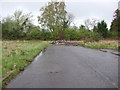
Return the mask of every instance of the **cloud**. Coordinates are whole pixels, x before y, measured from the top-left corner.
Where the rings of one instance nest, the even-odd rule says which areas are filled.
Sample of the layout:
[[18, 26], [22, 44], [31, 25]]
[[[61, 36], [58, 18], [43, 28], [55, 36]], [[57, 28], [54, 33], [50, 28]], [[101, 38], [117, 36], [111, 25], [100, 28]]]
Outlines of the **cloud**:
[[[107, 23], [109, 28], [110, 26], [110, 24], [113, 18], [113, 14], [114, 12], [117, 8], [118, 2], [117, 4], [118, 0], [91, 0], [87, 1], [89, 0], [74, 0], [74, 2], [70, 0], [69, 1], [67, 0], [63, 0], [66, 1], [66, 8], [68, 12], [73, 14], [75, 18], [74, 20], [74, 24], [71, 25], [77, 24], [76, 25], [76, 26], [80, 26], [80, 24], [84, 24], [84, 20], [90, 18], [95, 18], [101, 20], [105, 20]], [[25, 2], [28, 0], [20, 0], [22, 2], [5, 2], [5, 1], [9, 1], [8, 0], [4, 0], [4, 2], [1, 3], [0, 8], [2, 4], [2, 16], [5, 17], [8, 15], [12, 15], [14, 11], [18, 9], [23, 10], [23, 12], [27, 13], [32, 12], [33, 16], [34, 14], [34, 19], [36, 19], [32, 22], [34, 22], [34, 24], [38, 25], [37, 18], [38, 15], [40, 15], [40, 13], [39, 9], [43, 6], [49, 1], [52, 1], [50, 0], [43, 0], [45, 1], [41, 0], [40, 2], [36, 2], [36, 0], [33, 1], [35, 2]], [[15, 1], [13, 0], [9, 0], [10, 1]], [[32, 1], [34, 0], [29, 0]], [[20, 1], [18, 0], [16, 0], [18, 1]], [[80, 2], [77, 2], [78, 1]]]

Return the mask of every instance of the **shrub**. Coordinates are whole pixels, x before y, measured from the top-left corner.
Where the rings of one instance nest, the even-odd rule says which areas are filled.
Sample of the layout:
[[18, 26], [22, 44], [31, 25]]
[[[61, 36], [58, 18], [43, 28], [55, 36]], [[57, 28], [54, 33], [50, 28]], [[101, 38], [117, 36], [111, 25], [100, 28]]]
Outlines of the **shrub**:
[[118, 37], [118, 32], [114, 30], [113, 30], [109, 32], [109, 37], [115, 38]]
[[27, 34], [27, 39], [40, 39], [40, 31], [35, 29], [36, 30], [32, 30], [28, 33]]

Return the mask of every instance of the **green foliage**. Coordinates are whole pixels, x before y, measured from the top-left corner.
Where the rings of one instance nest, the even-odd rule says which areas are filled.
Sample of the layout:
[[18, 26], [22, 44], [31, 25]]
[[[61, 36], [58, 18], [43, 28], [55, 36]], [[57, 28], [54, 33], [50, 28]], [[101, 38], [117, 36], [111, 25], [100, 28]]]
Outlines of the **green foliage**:
[[7, 76], [9, 72], [13, 71], [9, 77], [2, 82], [3, 85], [14, 76], [20, 72], [22, 69], [23, 71], [25, 67], [33, 60], [36, 55], [38, 55], [38, 53], [46, 48], [49, 44], [48, 42], [32, 41], [18, 41], [20, 42], [16, 41], [3, 41], [3, 44], [4, 48], [2, 50], [3, 53], [2, 58], [2, 77], [3, 77]]
[[[91, 48], [94, 49], [113, 49], [117, 50], [118, 48], [118, 46], [117, 45], [113, 45], [109, 43], [110, 44], [106, 44], [101, 42], [79, 42], [78, 46], [79, 45], [85, 47]], [[106, 40], [106, 42], [107, 42], [107, 41]]]
[[75, 30], [77, 29], [71, 28], [69, 28], [65, 30], [65, 39], [68, 40], [82, 40], [95, 41], [99, 41], [101, 38], [102, 40], [102, 38], [99, 33], [90, 31], [91, 30], [86, 30], [85, 28], [79, 29]]
[[65, 30], [65, 36], [66, 40], [77, 40], [78, 39], [78, 35], [77, 31], [73, 28], [69, 28]]
[[120, 10], [118, 8], [115, 12], [113, 21], [112, 21], [109, 34], [111, 35], [111, 38], [115, 38], [115, 39], [120, 37]]
[[95, 41], [99, 41], [99, 40], [103, 39], [101, 35], [99, 33], [95, 32], [93, 34], [92, 40]]
[[118, 31], [114, 30], [110, 30], [112, 31], [108, 31], [110, 32], [108, 34], [109, 38], [115, 39], [118, 39], [118, 35], [119, 35]]
[[2, 29], [3, 39], [15, 39], [20, 37], [21, 31], [21, 26], [19, 25], [9, 17], [7, 17], [5, 22], [3, 23], [2, 24]]
[[[72, 40], [82, 40], [95, 41], [99, 41], [100, 39], [107, 38], [118, 38], [119, 35], [120, 37], [119, 27], [120, 15], [120, 11], [118, 10], [115, 11], [115, 14], [114, 19], [112, 22], [111, 28], [110, 31], [108, 31], [106, 22], [104, 20], [100, 22], [96, 21], [98, 20], [91, 20], [87, 19], [85, 22], [85, 27], [84, 25], [80, 25], [80, 27], [78, 27], [74, 26], [70, 27], [70, 23], [71, 23], [73, 18], [72, 14], [68, 14], [67, 10], [66, 12], [66, 7], [65, 2], [52, 2], [54, 1], [50, 2], [45, 6], [40, 9], [42, 15], [38, 16], [38, 22], [42, 25], [40, 25], [41, 27], [33, 25], [32, 22], [32, 17], [33, 17], [30, 12], [26, 14], [19, 10], [16, 10], [12, 15], [2, 19], [2, 24], [0, 20], [0, 32], [2, 32], [2, 38], [5, 39], [11, 40], [20, 39], [25, 39], [29, 40], [33, 39], [46, 40], [57, 40], [61, 39]], [[95, 27], [91, 30], [89, 30], [89, 27]], [[96, 23], [98, 22], [98, 24]]]
[[20, 39], [24, 37], [26, 32], [28, 31], [30, 24], [31, 26], [31, 21], [32, 15], [30, 13], [26, 14], [25, 15], [22, 11], [18, 10], [17, 12], [16, 10], [12, 16], [9, 16], [3, 19], [2, 26], [2, 35], [3, 39]]
[[27, 35], [27, 39], [41, 39], [40, 36], [41, 33], [40, 32], [37, 28], [34, 28], [28, 32]]
[[104, 38], [106, 38], [108, 35], [108, 31], [106, 22], [104, 20], [100, 22], [97, 24], [97, 27], [96, 32], [97, 32]]
[[[51, 37], [55, 36], [55, 39], [64, 39], [65, 35], [64, 37], [65, 28], [67, 28], [70, 24], [72, 17], [72, 15], [67, 13], [67, 11], [65, 9], [66, 6], [64, 2], [52, 2], [54, 1], [50, 2], [49, 1], [48, 5], [45, 6], [40, 9], [40, 10], [42, 14], [39, 16], [38, 15], [38, 20], [42, 27], [44, 28], [48, 28], [51, 32], [53, 36]], [[58, 35], [55, 35], [56, 34]]]
[[120, 32], [120, 10], [118, 9], [113, 13], [115, 13], [114, 16], [114, 18], [111, 24], [111, 29], [109, 30], [113, 31], [114, 30]]
[[81, 25], [79, 28], [79, 30], [85, 30], [86, 29], [84, 25]]

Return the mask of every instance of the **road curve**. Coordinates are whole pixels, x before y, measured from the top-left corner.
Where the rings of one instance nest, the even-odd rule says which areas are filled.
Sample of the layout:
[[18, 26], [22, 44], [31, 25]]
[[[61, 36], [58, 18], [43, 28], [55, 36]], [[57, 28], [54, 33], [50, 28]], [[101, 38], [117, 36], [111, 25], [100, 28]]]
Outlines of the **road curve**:
[[6, 88], [117, 88], [118, 86], [118, 56], [113, 54], [96, 50], [82, 47], [78, 46], [49, 46], [43, 54], [42, 56], [38, 56], [27, 68], [14, 79], [8, 84]]

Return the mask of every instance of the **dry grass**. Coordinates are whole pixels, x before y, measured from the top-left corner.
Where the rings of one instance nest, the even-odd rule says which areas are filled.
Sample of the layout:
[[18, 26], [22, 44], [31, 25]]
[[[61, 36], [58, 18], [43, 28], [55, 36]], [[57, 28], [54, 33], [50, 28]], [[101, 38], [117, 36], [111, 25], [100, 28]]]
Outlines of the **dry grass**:
[[118, 42], [118, 40], [101, 40], [97, 42], [89, 42], [81, 41], [77, 41], [80, 43], [78, 45], [87, 47], [97, 49], [116, 49], [117, 50], [119, 45]]
[[99, 42], [95, 42], [93, 43], [98, 44], [96, 43], [106, 45], [114, 46], [118, 46], [118, 40], [101, 40]]

